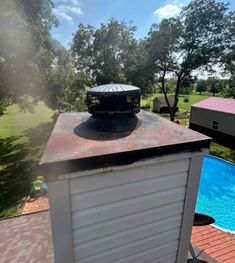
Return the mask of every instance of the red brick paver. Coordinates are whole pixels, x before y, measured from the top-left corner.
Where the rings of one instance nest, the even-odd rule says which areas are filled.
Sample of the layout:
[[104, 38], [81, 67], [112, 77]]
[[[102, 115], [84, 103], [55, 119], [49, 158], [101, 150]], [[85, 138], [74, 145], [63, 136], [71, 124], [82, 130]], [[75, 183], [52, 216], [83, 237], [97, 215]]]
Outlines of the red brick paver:
[[[34, 213], [8, 219], [0, 220], [0, 263], [22, 263], [26, 262], [33, 263], [54, 263], [51, 234], [51, 228], [49, 216], [49, 211], [43, 211], [45, 212]], [[199, 227], [193, 229], [192, 240], [194, 241], [194, 238], [200, 240], [194, 242], [197, 246], [198, 241], [205, 244], [199, 248], [205, 251], [201, 254], [202, 258], [208, 262], [215, 262], [204, 256], [206, 256], [205, 252], [210, 251], [209, 255], [216, 258], [218, 262], [229, 263], [235, 263], [234, 237], [217, 229], [210, 226], [208, 227]], [[208, 233], [214, 233], [210, 240], [207, 238]], [[216, 240], [216, 236], [219, 238]], [[222, 232], [222, 239], [221, 236], [221, 232]]]
[[[26, 262], [45, 263], [49, 263], [53, 262], [53, 258], [50, 223], [48, 211], [38, 213], [28, 214], [33, 212], [50, 209], [49, 208], [48, 196], [42, 196], [34, 200], [26, 203], [22, 213], [26, 215], [0, 221], [0, 263]], [[205, 261], [206, 258], [208, 262], [212, 262], [214, 260], [208, 260], [205, 256], [206, 254], [215, 259], [216, 262], [223, 263], [235, 263], [235, 235], [224, 232], [212, 226], [207, 226], [203, 227], [194, 227], [192, 233], [192, 241], [199, 249], [203, 251], [202, 256]]]
[[192, 234], [192, 242], [198, 247], [211, 257], [222, 263], [235, 263], [235, 234], [228, 233], [218, 229], [212, 226], [206, 226], [202, 227], [193, 227]]
[[28, 198], [28, 199], [25, 204], [22, 210], [22, 214], [26, 214], [36, 212], [47, 210], [49, 209], [49, 201], [47, 195], [43, 196], [37, 197], [33, 199]]
[[8, 219], [0, 220], [0, 263], [52, 263], [54, 262], [51, 233], [51, 228], [49, 218], [49, 211], [44, 212], [36, 213], [16, 217]]

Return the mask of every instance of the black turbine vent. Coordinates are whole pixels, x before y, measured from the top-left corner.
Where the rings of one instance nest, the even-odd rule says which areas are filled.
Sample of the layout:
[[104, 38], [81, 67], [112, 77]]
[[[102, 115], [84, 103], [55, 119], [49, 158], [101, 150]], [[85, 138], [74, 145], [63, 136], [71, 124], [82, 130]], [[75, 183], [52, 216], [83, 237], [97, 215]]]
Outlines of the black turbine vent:
[[119, 117], [127, 115], [133, 115], [137, 114], [140, 110], [140, 89], [134, 86], [121, 84], [108, 84], [106, 85], [98, 86], [90, 89], [87, 93], [87, 99], [88, 111], [93, 115], [106, 117], [110, 116], [114, 116]]

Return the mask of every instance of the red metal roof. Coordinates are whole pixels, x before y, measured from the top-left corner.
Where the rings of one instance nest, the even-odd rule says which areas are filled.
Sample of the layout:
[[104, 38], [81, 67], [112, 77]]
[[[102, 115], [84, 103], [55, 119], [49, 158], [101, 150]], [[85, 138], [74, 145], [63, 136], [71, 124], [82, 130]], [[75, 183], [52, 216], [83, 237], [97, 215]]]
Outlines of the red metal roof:
[[230, 113], [235, 114], [235, 99], [231, 99], [215, 97], [211, 97], [197, 103], [191, 106], [193, 107], [202, 108], [217, 111]]
[[[97, 132], [90, 129], [86, 126], [86, 122], [91, 115], [87, 113], [68, 113], [60, 114], [50, 138], [40, 164], [55, 163], [72, 160], [81, 160], [80, 166], [85, 165], [87, 159], [90, 169], [92, 168], [91, 159], [97, 162], [102, 158], [107, 157], [107, 162], [118, 160], [128, 161], [125, 158], [132, 160], [133, 156], [142, 156], [141, 151], [145, 157], [149, 154], [160, 155], [169, 154], [177, 150], [178, 151], [192, 150], [196, 147], [208, 147], [210, 142], [210, 138], [206, 136], [186, 128], [147, 112], [141, 111], [138, 115], [138, 124], [136, 129], [130, 133], [129, 132], [113, 133]], [[124, 158], [123, 156], [124, 153], [127, 153]]]

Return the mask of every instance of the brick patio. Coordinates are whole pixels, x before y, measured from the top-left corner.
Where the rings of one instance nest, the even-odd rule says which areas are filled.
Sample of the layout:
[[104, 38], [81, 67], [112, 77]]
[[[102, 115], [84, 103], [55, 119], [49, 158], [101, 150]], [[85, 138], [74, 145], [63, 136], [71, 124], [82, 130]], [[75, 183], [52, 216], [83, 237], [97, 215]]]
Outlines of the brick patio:
[[206, 226], [202, 227], [194, 227], [192, 233], [192, 240], [194, 244], [209, 255], [214, 258], [219, 262], [224, 263], [235, 263], [235, 234], [231, 234], [220, 230], [212, 226]]
[[54, 263], [53, 255], [51, 234], [51, 230], [49, 216], [49, 211], [45, 211], [16, 217], [8, 219], [0, 220], [0, 263]]
[[[44, 209], [48, 209], [49, 207], [48, 198], [45, 196], [37, 198], [34, 202], [27, 202], [22, 212], [27, 213], [31, 212], [31, 214], [26, 214], [21, 216], [8, 219], [0, 220], [0, 263], [16, 263], [20, 262], [39, 263], [54, 263], [53, 255], [49, 211], [37, 212], [39, 209], [37, 205]], [[192, 233], [192, 240], [196, 248], [198, 254], [201, 250], [200, 258], [210, 263], [235, 263], [235, 235], [229, 234], [211, 226], [207, 226], [205, 227], [194, 227]]]
[[[24, 215], [8, 219], [0, 220], [0, 263], [23, 263], [27, 262], [32, 263], [54, 263], [52, 244], [51, 231], [49, 215], [49, 211], [43, 211]], [[217, 263], [211, 259], [203, 252], [200, 258], [205, 260], [209, 263]]]
[[21, 213], [23, 214], [27, 214], [29, 213], [42, 211], [50, 209], [49, 208], [49, 200], [47, 195], [45, 195], [43, 196], [37, 197], [33, 199], [30, 199], [28, 196], [28, 199], [25, 204], [23, 208]]

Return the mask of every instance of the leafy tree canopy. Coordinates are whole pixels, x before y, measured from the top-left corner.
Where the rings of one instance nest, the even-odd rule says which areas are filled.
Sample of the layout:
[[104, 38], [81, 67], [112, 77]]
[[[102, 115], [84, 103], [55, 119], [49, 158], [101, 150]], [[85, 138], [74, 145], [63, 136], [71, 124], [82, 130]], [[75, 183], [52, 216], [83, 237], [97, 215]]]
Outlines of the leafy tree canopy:
[[80, 24], [77, 31], [74, 35], [72, 45], [71, 47], [72, 53], [75, 59], [75, 63], [76, 67], [79, 72], [85, 72], [90, 77], [90, 81], [99, 85], [114, 82], [126, 82], [125, 69], [129, 58], [136, 43], [133, 35], [135, 31], [135, 27], [128, 25], [124, 22], [119, 22], [113, 19], [112, 19], [106, 24], [101, 24], [100, 28], [96, 29], [89, 25], [87, 26]]
[[160, 74], [161, 88], [167, 100], [165, 89], [165, 79], [168, 75], [172, 75], [176, 78], [175, 101], [173, 106], [170, 110], [171, 119], [173, 122], [177, 106], [179, 93], [183, 86], [186, 80], [190, 78], [192, 73], [196, 70], [201, 69], [211, 70], [211, 66], [216, 63], [221, 62], [221, 58], [225, 51], [230, 49], [235, 40], [235, 35], [231, 33], [234, 23], [234, 12], [228, 12], [228, 4], [217, 2], [214, 0], [195, 0], [183, 9], [179, 17], [164, 20], [158, 25], [151, 28], [149, 36], [149, 41], [157, 51], [154, 48], [153, 64], [155, 67], [153, 71], [156, 76]]
[[202, 80], [198, 80], [196, 84], [196, 91], [200, 93], [201, 96], [201, 93], [207, 91], [208, 89], [208, 87], [207, 80], [200, 79]]
[[[32, 104], [27, 103], [27, 98], [31, 95], [33, 103], [42, 98], [49, 106], [62, 110], [83, 110], [85, 106], [83, 101], [85, 86], [98, 85], [114, 82], [122, 82], [139, 86], [144, 94], [153, 92], [157, 86], [163, 93], [170, 109], [171, 120], [174, 120], [180, 92], [189, 93], [192, 89], [194, 82], [192, 77], [198, 69], [212, 72], [212, 66], [216, 64], [223, 65], [226, 72], [230, 74], [230, 80], [224, 83], [211, 79], [207, 84], [208, 88], [215, 94], [223, 89], [226, 96], [234, 97], [235, 61], [235, 12], [229, 11], [227, 4], [213, 0], [193, 0], [182, 11], [178, 17], [163, 20], [158, 24], [152, 25], [148, 36], [141, 40], [135, 40], [134, 35], [136, 28], [130, 24], [112, 19], [106, 24], [102, 24], [97, 29], [90, 25], [79, 24], [73, 38], [70, 51], [65, 50], [59, 43], [51, 38], [50, 29], [59, 23], [52, 13], [53, 4], [51, 0], [9, 0], [0, 2], [0, 42], [0, 115], [9, 102], [18, 102], [25, 108], [30, 108]], [[174, 105], [170, 106], [167, 96], [169, 89], [175, 93]], [[197, 84], [197, 90], [202, 93], [204, 88], [200, 80]], [[175, 80], [170, 85], [169, 79]]]
[[49, 31], [52, 27], [58, 25], [58, 21], [52, 14], [53, 5], [51, 0], [17, 0], [0, 1], [0, 30], [1, 34], [0, 39], [0, 99], [19, 103], [23, 106], [30, 107], [30, 105], [25, 103], [25, 98], [31, 95], [35, 102], [43, 96], [46, 92], [45, 88], [46, 84], [45, 72], [52, 64], [55, 58], [57, 50], [60, 49], [60, 45], [51, 38]]

